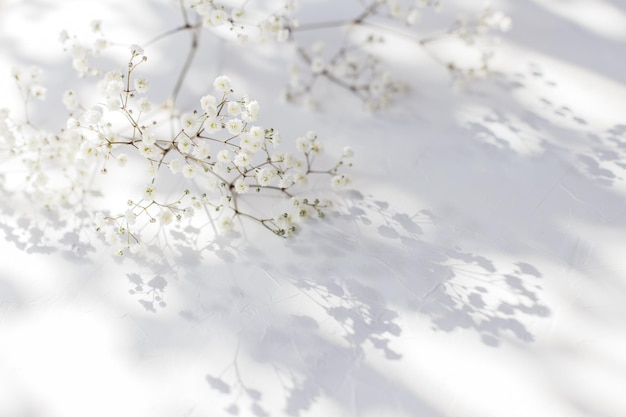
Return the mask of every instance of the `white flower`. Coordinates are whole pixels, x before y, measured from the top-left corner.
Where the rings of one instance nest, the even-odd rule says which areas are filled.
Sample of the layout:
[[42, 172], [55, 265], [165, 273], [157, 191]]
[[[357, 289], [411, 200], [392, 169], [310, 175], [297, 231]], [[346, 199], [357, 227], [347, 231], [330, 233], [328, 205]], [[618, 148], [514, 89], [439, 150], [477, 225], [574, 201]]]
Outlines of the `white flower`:
[[109, 96], [114, 96], [119, 95], [124, 92], [125, 88], [124, 82], [121, 80], [117, 79], [113, 79], [113, 80], [108, 81], [105, 86], [105, 93]]
[[79, 152], [83, 159], [88, 159], [97, 157], [99, 154], [97, 148], [97, 144], [91, 141], [85, 141], [81, 144]]
[[87, 60], [84, 56], [79, 56], [81, 57], [75, 57], [72, 62], [72, 64], [73, 68], [77, 71], [80, 77], [84, 77], [89, 71], [88, 61]]
[[117, 160], [118, 164], [120, 167], [124, 167], [127, 163], [128, 159], [128, 156], [124, 153], [117, 155]]
[[234, 163], [237, 167], [244, 167], [250, 163], [250, 155], [245, 151], [241, 151], [239, 152], [238, 152], [233, 161]]
[[215, 97], [211, 95], [206, 95], [202, 97], [201, 96], [200, 102], [202, 110], [210, 116], [215, 116], [217, 112], [217, 101]]
[[105, 238], [106, 242], [109, 244], [113, 246], [118, 244], [120, 240], [118, 233], [115, 230], [111, 229], [106, 233]]
[[344, 174], [340, 174], [342, 175], [337, 175], [331, 178], [331, 186], [336, 189], [341, 189], [346, 187], [351, 182], [349, 177]]
[[174, 217], [173, 213], [168, 209], [163, 209], [160, 214], [159, 218], [159, 222], [163, 225], [167, 225], [171, 223], [173, 221]]
[[230, 217], [224, 216], [219, 219], [218, 225], [219, 229], [223, 232], [229, 232], [233, 230], [234, 228], [234, 223], [232, 218]]
[[261, 143], [262, 143], [261, 139], [258, 139], [258, 136], [254, 136], [248, 132], [244, 132], [239, 137], [240, 141], [239, 143], [240, 147], [249, 152], [254, 153], [258, 151], [261, 147]]
[[194, 10], [201, 16], [208, 16], [212, 10], [214, 10], [213, 6], [210, 3], [206, 2], [208, 3], [201, 3], [194, 6]]
[[210, 154], [210, 146], [206, 141], [202, 141], [194, 148], [193, 152], [193, 156], [199, 160], [202, 160], [207, 158]]
[[231, 162], [231, 158], [232, 158], [230, 151], [228, 149], [224, 149], [220, 151], [219, 151], [217, 155], [217, 160], [222, 163], [227, 163]]
[[295, 174], [293, 178], [294, 183], [301, 186], [305, 186], [308, 182], [308, 179], [305, 173], [301, 172], [299, 172]]
[[223, 76], [219, 76], [215, 79], [213, 84], [215, 88], [219, 91], [225, 92], [229, 92], [231, 89], [231, 81], [229, 77], [227, 76], [221, 75]]
[[186, 113], [181, 116], [181, 123], [183, 130], [189, 133], [195, 134], [198, 130], [201, 124], [201, 122], [198, 117], [195, 113]]
[[143, 97], [141, 98], [140, 98], [138, 102], [138, 106], [141, 112], [145, 113], [150, 112], [152, 107], [151, 104], [147, 98]]
[[150, 84], [150, 82], [146, 79], [141, 77], [139, 78], [135, 78], [134, 83], [135, 89], [140, 93], [145, 93], [149, 90]]
[[90, 23], [90, 27], [92, 31], [92, 32], [96, 33], [97, 32], [101, 32], [102, 30], [102, 21], [100, 20], [92, 20]]
[[146, 200], [153, 200], [156, 193], [156, 188], [153, 184], [149, 184], [144, 190], [144, 193], [143, 198]]
[[308, 138], [302, 137], [300, 137], [296, 139], [296, 146], [298, 150], [305, 152], [309, 151], [311, 147], [311, 144]]
[[227, 21], [228, 17], [228, 16], [224, 10], [220, 9], [215, 9], [210, 15], [210, 24], [213, 26], [219, 26], [223, 24]]
[[254, 139], [258, 141], [262, 141], [263, 140], [265, 136], [265, 132], [263, 128], [258, 126], [253, 126], [250, 130], [250, 134]]
[[32, 85], [29, 89], [31, 95], [36, 98], [43, 101], [46, 97], [47, 89], [41, 85], [35, 84], [36, 85]]
[[88, 110], [83, 114], [83, 118], [84, 122], [88, 125], [95, 125], [102, 119], [103, 115], [103, 108], [97, 105], [95, 106], [94, 106]]
[[204, 122], [204, 127], [207, 133], [214, 133], [218, 132], [223, 129], [222, 128], [222, 123], [218, 120], [212, 117], [210, 117]]
[[62, 101], [64, 105], [65, 105], [67, 109], [71, 111], [75, 110], [78, 106], [78, 100], [76, 94], [73, 90], [68, 90], [63, 94]]
[[246, 106], [246, 114], [244, 114], [244, 117], [247, 117], [247, 122], [253, 122], [257, 120], [259, 113], [260, 108], [259, 103], [255, 100], [249, 102]]
[[244, 10], [239, 8], [234, 8], [231, 12], [231, 16], [234, 21], [237, 21], [242, 19], [245, 14]]
[[153, 145], [145, 144], [147, 143], [143, 143], [139, 145], [139, 151], [142, 156], [148, 159], [152, 158], [157, 153], [157, 149]]
[[140, 45], [136, 44], [132, 44], [129, 48], [133, 54], [138, 55], [142, 55], [144, 54], [144, 50]]
[[136, 223], [137, 215], [130, 209], [125, 212], [125, 220], [128, 225], [133, 225]]
[[239, 194], [243, 194], [249, 191], [249, 186], [245, 181], [243, 178], [240, 178], [235, 181], [234, 186], [235, 191]]
[[237, 135], [241, 133], [243, 129], [243, 123], [239, 118], [234, 118], [227, 121], [226, 126], [227, 129], [230, 135]]
[[186, 136], [184, 136], [177, 142], [177, 146], [180, 152], [184, 154], [188, 154], [193, 151], [194, 144], [190, 138]]
[[69, 117], [66, 123], [66, 129], [68, 130], [72, 130], [80, 126], [80, 124], [78, 120], [72, 117]]
[[311, 71], [315, 74], [321, 73], [325, 68], [325, 64], [323, 59], [319, 57], [316, 57], [312, 60], [311, 65]]
[[271, 180], [275, 177], [276, 173], [277, 172], [273, 169], [268, 168], [264, 168], [259, 170], [256, 174], [257, 183], [262, 186], [266, 186], [270, 184]]
[[193, 165], [189, 164], [186, 164], [182, 169], [182, 173], [185, 178], [193, 178], [196, 174], [196, 169]]
[[348, 146], [347, 146], [343, 148], [342, 156], [345, 158], [350, 158], [354, 156], [354, 152], [352, 148]]
[[180, 170], [181, 164], [179, 159], [172, 159], [168, 164], [168, 166], [171, 172], [174, 174], [178, 173]]
[[236, 116], [240, 114], [242, 110], [241, 106], [238, 102], [234, 101], [229, 101], [228, 104], [227, 109], [228, 113], [232, 116]]
[[155, 134], [151, 132], [142, 136], [142, 141], [144, 145], [148, 145], [151, 146], [155, 144], [156, 142], [156, 138]]

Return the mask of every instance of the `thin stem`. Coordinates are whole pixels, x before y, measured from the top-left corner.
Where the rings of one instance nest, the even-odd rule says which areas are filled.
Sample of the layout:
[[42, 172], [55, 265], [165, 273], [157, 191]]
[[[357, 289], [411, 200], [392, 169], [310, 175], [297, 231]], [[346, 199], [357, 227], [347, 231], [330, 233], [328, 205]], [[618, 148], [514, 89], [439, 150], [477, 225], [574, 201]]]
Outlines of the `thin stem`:
[[192, 32], [192, 37], [191, 46], [189, 50], [184, 64], [179, 75], [172, 93], [169, 100], [173, 108], [175, 108], [175, 103], [180, 90], [189, 70], [197, 52], [199, 41], [199, 32], [200, 26], [195, 26]]

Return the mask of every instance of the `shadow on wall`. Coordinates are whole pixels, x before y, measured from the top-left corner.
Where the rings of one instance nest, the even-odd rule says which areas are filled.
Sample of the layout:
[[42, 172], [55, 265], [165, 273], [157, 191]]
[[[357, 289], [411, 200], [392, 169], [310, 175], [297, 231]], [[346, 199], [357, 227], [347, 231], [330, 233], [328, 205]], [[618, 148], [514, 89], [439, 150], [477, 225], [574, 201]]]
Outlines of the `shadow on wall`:
[[[464, 251], [447, 243], [445, 225], [431, 212], [407, 213], [396, 210], [387, 203], [352, 191], [345, 198], [343, 212], [322, 221], [312, 220], [294, 240], [275, 239], [265, 244], [251, 243], [246, 236], [220, 237], [201, 247], [195, 244], [199, 230], [181, 225], [159, 247], [155, 245], [142, 256], [115, 259], [129, 264], [127, 277], [130, 292], [146, 310], [156, 312], [167, 307], [167, 293], [171, 284], [185, 302], [179, 314], [181, 322], [208, 331], [219, 328], [237, 336], [238, 346], [233, 349], [233, 361], [222, 368], [208, 370], [206, 381], [212, 389], [223, 395], [227, 411], [235, 415], [248, 406], [256, 416], [270, 415], [264, 407], [264, 389], [277, 384], [284, 392], [284, 411], [289, 415], [298, 415], [320, 400], [331, 400], [349, 409], [355, 396], [360, 407], [369, 409], [396, 404], [400, 415], [422, 410], [422, 416], [441, 415], [425, 401], [372, 367], [367, 357], [372, 348], [387, 360], [396, 361], [411, 353], [394, 348], [394, 340], [402, 335], [404, 324], [419, 317], [426, 317], [435, 331], [450, 332], [460, 329], [475, 332], [486, 345], [496, 347], [505, 337], [532, 343], [534, 335], [523, 325], [528, 316], [547, 317], [551, 311], [540, 300], [542, 275], [535, 267], [521, 260], [513, 265], [500, 265], [485, 256]], [[50, 253], [58, 250], [74, 259], [90, 260], [94, 250], [92, 245], [79, 243], [80, 227], [51, 217], [39, 223], [5, 209], [3, 225], [5, 237], [23, 250]], [[238, 365], [241, 356], [255, 362], [277, 378], [264, 384], [247, 382], [246, 367]], [[65, 237], [53, 243], [55, 235]]]

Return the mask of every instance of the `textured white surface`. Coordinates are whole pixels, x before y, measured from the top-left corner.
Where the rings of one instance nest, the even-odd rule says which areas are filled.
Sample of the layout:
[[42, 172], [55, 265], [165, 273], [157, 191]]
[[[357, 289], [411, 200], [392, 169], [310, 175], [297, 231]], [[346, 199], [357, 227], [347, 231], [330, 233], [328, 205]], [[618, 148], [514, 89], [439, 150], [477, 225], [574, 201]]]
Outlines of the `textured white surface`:
[[[17, 212], [2, 210], [0, 220], [4, 238], [0, 243], [0, 416], [170, 416], [244, 415], [480, 417], [523, 416], [578, 417], [626, 416], [626, 270], [625, 153], [626, 74], [623, 67], [625, 5], [600, 0], [563, 2], [544, 8], [541, 2], [499, 1], [514, 20], [514, 29], [503, 38], [495, 64], [498, 78], [474, 84], [468, 93], [453, 93], [445, 72], [418, 51], [410, 59], [392, 47], [386, 52], [396, 71], [410, 79], [414, 92], [390, 110], [373, 116], [363, 113], [356, 102], [339, 98], [317, 114], [277, 102], [284, 63], [271, 59], [272, 48], [232, 55], [221, 41], [207, 37], [202, 44], [206, 54], [221, 54], [219, 62], [211, 59], [189, 79], [205, 81], [224, 71], [254, 94], [263, 105], [263, 119], [290, 138], [314, 127], [331, 153], [348, 144], [357, 151], [354, 185], [360, 193], [345, 196], [351, 214], [316, 223], [293, 240], [283, 241], [250, 227], [247, 242], [216, 241], [202, 254], [187, 249], [155, 266], [116, 261], [95, 242], [96, 251], [79, 258], [69, 242], [39, 246], [31, 224], [19, 223]], [[8, 76], [11, 65], [41, 64], [51, 85], [48, 102], [58, 99], [67, 62], [55, 40], [61, 27], [80, 29], [95, 17], [103, 20], [107, 32], [134, 42], [150, 38], [173, 11], [161, 3], [142, 1], [4, 1], [0, 2], [0, 106], [19, 104]], [[151, 298], [129, 293], [132, 279], [148, 280], [164, 279], [166, 307], [150, 311]], [[155, 56], [154, 76], [164, 76], [176, 69], [176, 52]], [[600, 24], [593, 10], [612, 16], [606, 25]]]

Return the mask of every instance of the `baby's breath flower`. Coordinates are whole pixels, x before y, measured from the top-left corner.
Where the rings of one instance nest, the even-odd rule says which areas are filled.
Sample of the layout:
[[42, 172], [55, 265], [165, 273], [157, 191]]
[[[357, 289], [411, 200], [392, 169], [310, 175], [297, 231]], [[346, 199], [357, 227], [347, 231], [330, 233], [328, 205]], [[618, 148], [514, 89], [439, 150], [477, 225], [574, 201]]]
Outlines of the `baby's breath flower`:
[[238, 152], [233, 161], [236, 166], [239, 167], [244, 167], [250, 164], [250, 154], [244, 150]]
[[210, 117], [209, 116], [204, 123], [204, 127], [206, 132], [209, 133], [214, 133], [218, 132], [222, 130], [222, 123], [218, 120], [216, 118]]
[[103, 31], [102, 30], [102, 21], [100, 20], [92, 20], [90, 23], [90, 27], [92, 31], [93, 32], [95, 33]]
[[198, 159], [200, 160], [204, 160], [205, 159], [209, 156], [210, 152], [210, 146], [206, 141], [202, 141], [194, 148], [193, 152], [193, 156]]
[[244, 17], [245, 13], [246, 12], [242, 9], [238, 8], [234, 8], [231, 12], [231, 17], [234, 21], [238, 21], [242, 19]]
[[201, 122], [198, 117], [195, 113], [186, 113], [181, 116], [181, 124], [184, 130], [189, 133], [195, 134], [198, 130], [201, 124]]
[[234, 227], [234, 223], [232, 217], [223, 216], [219, 219], [218, 223], [218, 227], [220, 231], [225, 232], [229, 232], [233, 231]]
[[137, 92], [141, 93], [145, 93], [149, 90], [150, 84], [150, 83], [147, 79], [140, 77], [139, 78], [135, 78], [134, 83], [135, 88]]
[[209, 21], [212, 26], [220, 26], [227, 22], [228, 16], [224, 10], [220, 9], [215, 9], [217, 10], [212, 11], [210, 15]]
[[241, 133], [243, 129], [243, 123], [239, 118], [234, 118], [227, 121], [226, 126], [227, 129], [230, 135], [237, 135]]
[[137, 104], [141, 112], [145, 113], [150, 112], [152, 108], [151, 104], [147, 98], [143, 97], [141, 98], [140, 98]]
[[67, 109], [71, 111], [75, 110], [78, 106], [78, 99], [75, 92], [72, 90], [68, 90], [63, 94], [62, 101], [64, 105], [65, 105]]
[[342, 175], [337, 175], [331, 178], [331, 186], [336, 189], [341, 189], [346, 187], [351, 182], [349, 177], [344, 174], [340, 174]]
[[144, 200], [153, 200], [156, 194], [156, 187], [152, 184], [147, 186], [146, 186], [144, 190], [144, 194], [143, 196]]
[[181, 153], [185, 154], [189, 154], [193, 151], [194, 144], [190, 138], [186, 136], [185, 136], [177, 142], [178, 149]]
[[229, 77], [222, 75], [223, 76], [218, 76], [215, 80], [213, 84], [215, 88], [219, 91], [224, 92], [230, 92], [231, 88], [231, 81]]
[[187, 165], [183, 166], [182, 171], [181, 171], [184, 177], [189, 179], [195, 177], [196, 173], [196, 169], [193, 165], [189, 164], [185, 164]]
[[168, 164], [168, 166], [170, 170], [173, 174], [175, 174], [179, 172], [181, 167], [181, 164], [179, 159], [172, 159]]
[[120, 167], [124, 167], [127, 163], [128, 159], [128, 156], [124, 153], [122, 153], [117, 156], [117, 160], [118, 164]]
[[30, 87], [30, 94], [34, 97], [40, 100], [45, 100], [46, 96], [47, 89], [41, 85], [35, 84]]
[[125, 212], [125, 220], [128, 225], [133, 225], [136, 223], [137, 215], [130, 209]]
[[235, 181], [234, 186], [235, 191], [239, 194], [243, 194], [249, 191], [249, 186], [245, 181], [243, 178], [240, 178]]
[[217, 155], [217, 160], [222, 163], [228, 163], [232, 161], [232, 157], [230, 152], [228, 149], [224, 149], [220, 151], [219, 151]]
[[236, 116], [240, 114], [242, 109], [241, 106], [238, 102], [234, 101], [229, 101], [228, 104], [227, 109], [228, 113], [232, 116]]
[[319, 57], [316, 57], [312, 60], [311, 65], [311, 70], [314, 74], [318, 74], [322, 72], [325, 68], [325, 63], [323, 59]]
[[166, 225], [170, 224], [174, 220], [174, 216], [170, 209], [164, 208], [161, 212], [159, 216], [159, 220], [160, 224], [165, 226]]

